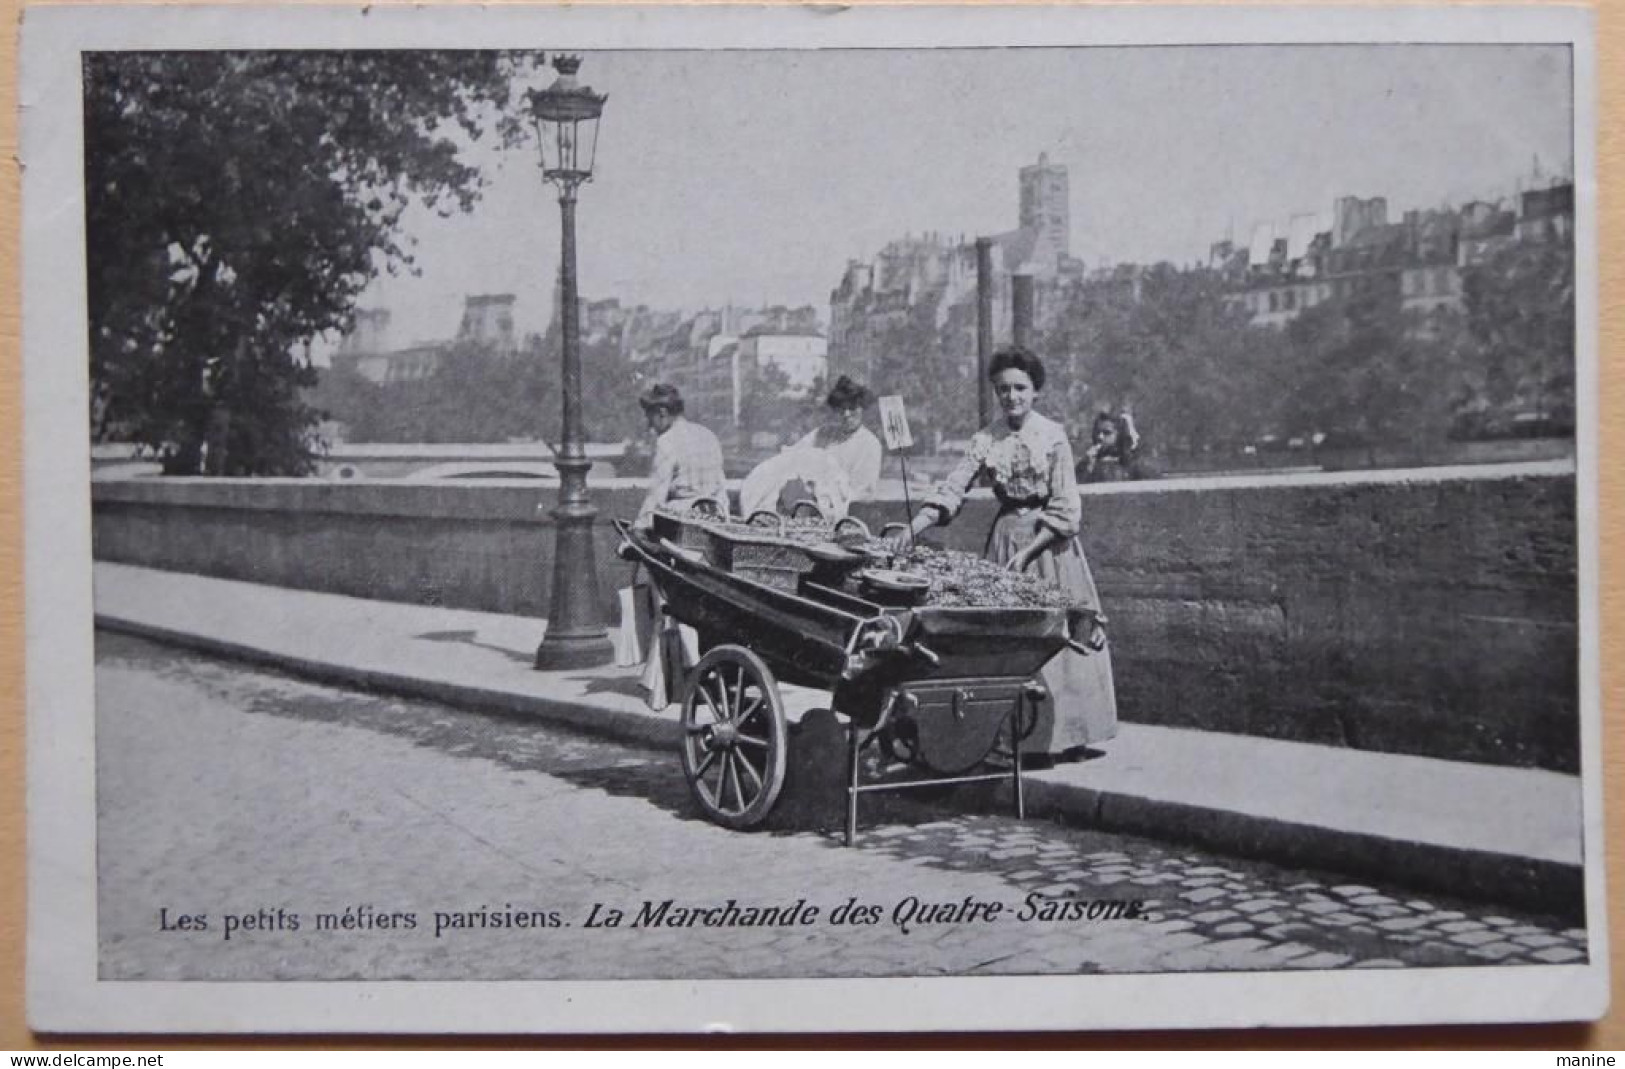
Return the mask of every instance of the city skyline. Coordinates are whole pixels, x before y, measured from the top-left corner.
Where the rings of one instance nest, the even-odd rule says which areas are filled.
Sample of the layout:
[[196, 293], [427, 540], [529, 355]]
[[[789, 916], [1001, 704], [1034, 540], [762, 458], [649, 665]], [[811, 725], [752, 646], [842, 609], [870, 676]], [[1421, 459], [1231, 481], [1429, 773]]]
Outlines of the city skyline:
[[[1538, 158], [1548, 173], [1569, 170], [1572, 150], [1569, 54], [1563, 47], [1430, 45], [794, 52], [588, 52], [581, 79], [608, 96], [595, 180], [581, 192], [582, 296], [666, 309], [811, 303], [827, 316], [828, 296], [849, 259], [871, 259], [887, 242], [928, 231], [969, 238], [1009, 230], [1017, 223], [1017, 172], [1043, 153], [1071, 170], [1072, 252], [1087, 262], [1196, 262], [1227, 235], [1244, 244], [1256, 224], [1327, 212], [1337, 195], [1385, 196], [1393, 213], [1513, 193]], [[409, 213], [422, 278], [381, 278], [362, 295], [362, 307], [391, 309], [395, 345], [448, 336], [467, 293], [512, 292], [521, 333], [542, 330], [550, 316], [557, 259], [557, 209], [525, 151], [481, 151], [472, 154], [490, 170], [487, 196], [469, 217]]]

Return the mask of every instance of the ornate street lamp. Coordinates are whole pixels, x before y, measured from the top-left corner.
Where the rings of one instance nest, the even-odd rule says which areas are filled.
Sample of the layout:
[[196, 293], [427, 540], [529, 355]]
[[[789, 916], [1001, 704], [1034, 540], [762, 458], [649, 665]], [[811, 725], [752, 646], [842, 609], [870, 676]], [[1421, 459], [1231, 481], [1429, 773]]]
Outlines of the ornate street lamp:
[[614, 653], [601, 616], [594, 538], [596, 512], [587, 489], [587, 472], [591, 463], [585, 455], [581, 410], [581, 371], [579, 345], [579, 308], [576, 279], [575, 209], [577, 188], [591, 179], [600, 117], [607, 98], [576, 82], [581, 57], [560, 55], [552, 63], [559, 76], [547, 90], [531, 90], [529, 100], [541, 150], [543, 178], [558, 187], [562, 219], [561, 289], [563, 429], [554, 463], [561, 479], [557, 506], [551, 513], [556, 522], [553, 584], [547, 630], [534, 659], [538, 669], [581, 668], [607, 664]]

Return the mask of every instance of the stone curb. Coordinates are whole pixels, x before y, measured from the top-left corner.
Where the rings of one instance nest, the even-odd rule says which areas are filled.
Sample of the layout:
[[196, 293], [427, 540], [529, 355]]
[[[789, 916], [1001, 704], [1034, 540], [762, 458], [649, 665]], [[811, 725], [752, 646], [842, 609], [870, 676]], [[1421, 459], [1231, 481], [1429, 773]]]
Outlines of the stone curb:
[[491, 713], [530, 717], [560, 723], [587, 734], [649, 748], [675, 750], [680, 737], [678, 722], [611, 710], [569, 699], [543, 697], [434, 680], [406, 674], [362, 668], [332, 661], [307, 658], [103, 614], [95, 614], [95, 627], [186, 649], [282, 671], [311, 680], [439, 702]]
[[1542, 859], [1388, 837], [1170, 801], [1044, 780], [1040, 772], [1025, 779], [1026, 814], [1066, 825], [1167, 840], [1176, 828], [1178, 840], [1207, 850], [1299, 868], [1323, 869], [1351, 876], [1397, 882], [1416, 890], [1490, 902], [1559, 916], [1573, 923], [1584, 923], [1584, 868]]
[[[1141, 836], [1294, 867], [1329, 869], [1341, 873], [1403, 883], [1415, 889], [1505, 904], [1580, 921], [1584, 914], [1584, 875], [1582, 867], [1544, 860], [1385, 837], [1059, 782], [1036, 770], [1025, 777], [1026, 815], [1064, 825]], [[477, 687], [292, 655], [105, 614], [95, 615], [96, 627], [210, 655], [283, 671], [310, 680], [435, 701], [497, 715], [532, 717], [613, 741], [655, 750], [674, 751], [681, 736], [677, 722], [604, 708], [574, 700]], [[966, 790], [948, 804], [960, 809], [1010, 813], [1010, 786], [1001, 784], [990, 790]]]

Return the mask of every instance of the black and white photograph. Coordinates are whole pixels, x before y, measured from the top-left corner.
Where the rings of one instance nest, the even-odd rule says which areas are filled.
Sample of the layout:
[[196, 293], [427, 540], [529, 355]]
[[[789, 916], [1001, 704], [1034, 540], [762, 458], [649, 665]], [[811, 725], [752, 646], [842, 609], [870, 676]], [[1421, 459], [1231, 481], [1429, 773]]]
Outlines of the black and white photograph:
[[1051, 1030], [1585, 1020], [1607, 1007], [1597, 666], [1594, 66], [1589, 15], [1569, 9], [333, 9], [28, 9], [22, 32], [31, 1024], [80, 1031], [570, 1032]]

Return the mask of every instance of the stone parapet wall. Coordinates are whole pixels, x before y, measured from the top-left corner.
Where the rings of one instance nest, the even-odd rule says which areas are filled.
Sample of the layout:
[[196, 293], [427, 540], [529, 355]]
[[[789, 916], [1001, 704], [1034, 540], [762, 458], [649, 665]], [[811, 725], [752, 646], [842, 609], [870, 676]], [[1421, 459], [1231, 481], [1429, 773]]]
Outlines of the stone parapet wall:
[[[558, 491], [522, 481], [396, 483], [377, 481], [336, 482], [296, 479], [143, 479], [93, 483], [93, 550], [98, 559], [360, 597], [545, 617], [550, 606], [553, 525], [549, 513]], [[608, 522], [611, 517], [635, 514], [644, 488], [626, 480], [595, 489], [601, 513], [596, 542], [605, 613], [612, 611], [615, 589], [627, 581], [631, 569], [613, 556], [618, 539]]]
[[[1430, 756], [1571, 771], [1578, 767], [1576, 485], [1570, 465], [1560, 462], [1404, 472], [1169, 480], [1085, 488], [1083, 540], [1109, 617], [1121, 714], [1127, 720]], [[431, 483], [139, 479], [93, 483], [95, 555], [100, 559], [366, 597], [545, 617], [550, 601], [553, 490], [525, 482]], [[594, 484], [600, 515], [598, 565], [606, 619], [631, 569], [615, 558], [610, 517], [635, 514], [643, 487], [633, 480]], [[974, 496], [954, 524], [930, 536], [956, 548], [978, 551], [996, 506]], [[903, 516], [902, 501], [865, 503], [854, 510], [873, 526]]]

